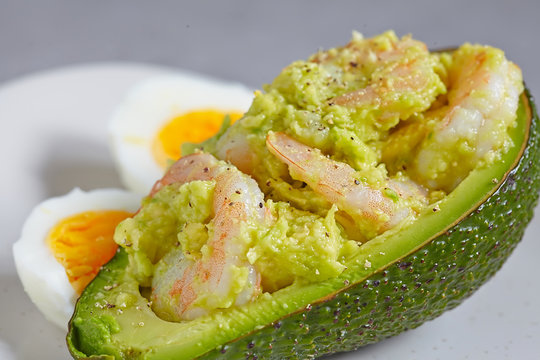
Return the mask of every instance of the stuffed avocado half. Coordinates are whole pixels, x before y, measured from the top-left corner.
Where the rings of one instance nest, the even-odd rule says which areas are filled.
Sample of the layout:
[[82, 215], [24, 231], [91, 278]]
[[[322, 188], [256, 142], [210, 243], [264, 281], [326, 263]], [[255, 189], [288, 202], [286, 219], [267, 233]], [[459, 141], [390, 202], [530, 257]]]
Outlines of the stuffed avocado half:
[[388, 32], [368, 40], [356, 34], [347, 46], [324, 51], [286, 67], [272, 83], [256, 94], [251, 109], [231, 127], [226, 121], [220, 133], [202, 144], [186, 146], [181, 159], [158, 181], [136, 215], [120, 224], [114, 237], [121, 249], [82, 294], [71, 321], [67, 341], [74, 358], [140, 358], [157, 359], [228, 358], [308, 358], [354, 349], [415, 327], [457, 305], [496, 272], [522, 236], [536, 204], [540, 183], [538, 171], [538, 122], [532, 100], [523, 87], [520, 70], [495, 48], [467, 44], [450, 53], [429, 53], [423, 43]]

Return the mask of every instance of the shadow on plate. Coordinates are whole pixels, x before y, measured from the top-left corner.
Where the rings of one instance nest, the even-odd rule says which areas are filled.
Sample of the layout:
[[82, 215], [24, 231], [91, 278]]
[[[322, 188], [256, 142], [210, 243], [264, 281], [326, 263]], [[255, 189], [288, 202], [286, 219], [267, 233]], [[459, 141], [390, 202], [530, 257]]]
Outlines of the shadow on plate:
[[[402, 349], [398, 351], [402, 353], [402, 359], [420, 360], [423, 357], [417, 357], [415, 353], [410, 351], [410, 347], [403, 344], [406, 344], [414, 341], [415, 336], [417, 336], [414, 331], [406, 331], [398, 335], [388, 338], [376, 343], [367, 345], [356, 350], [355, 351], [345, 352], [335, 354], [321, 357], [320, 359], [329, 360], [384, 360], [394, 358], [395, 349]], [[388, 347], [393, 350], [394, 351], [389, 351]]]

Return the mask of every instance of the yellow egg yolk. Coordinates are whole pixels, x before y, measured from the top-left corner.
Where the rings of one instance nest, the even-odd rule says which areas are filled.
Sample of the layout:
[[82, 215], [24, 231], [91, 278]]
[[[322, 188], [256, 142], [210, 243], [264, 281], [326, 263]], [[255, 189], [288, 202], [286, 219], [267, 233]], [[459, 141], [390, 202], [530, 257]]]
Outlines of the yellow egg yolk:
[[115, 229], [119, 222], [133, 215], [124, 211], [107, 211], [88, 211], [68, 217], [60, 221], [49, 233], [47, 242], [56, 259], [65, 269], [69, 280], [76, 292], [80, 294], [92, 279], [97, 275], [101, 266], [108, 262], [114, 255], [118, 246], [113, 239]]
[[183, 114], [174, 118], [162, 127], [154, 141], [153, 146], [153, 155], [158, 164], [164, 168], [168, 166], [170, 161], [175, 161], [181, 157], [181, 145], [186, 142], [194, 143], [198, 143], [206, 140], [217, 133], [221, 126], [226, 115], [229, 115], [231, 123], [240, 118], [243, 114], [240, 112], [225, 112], [217, 110], [198, 110]]

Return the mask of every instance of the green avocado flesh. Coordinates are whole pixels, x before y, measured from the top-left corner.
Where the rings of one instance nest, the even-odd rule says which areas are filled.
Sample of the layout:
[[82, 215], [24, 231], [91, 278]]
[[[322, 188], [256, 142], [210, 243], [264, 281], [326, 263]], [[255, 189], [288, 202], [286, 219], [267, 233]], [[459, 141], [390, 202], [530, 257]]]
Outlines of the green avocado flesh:
[[158, 318], [150, 308], [147, 299], [141, 295], [138, 285], [125, 270], [128, 266], [128, 256], [123, 249], [106, 265], [80, 298], [70, 324], [67, 339], [69, 349], [74, 358], [213, 359], [305, 359], [343, 351], [349, 351], [416, 327], [458, 305], [497, 271], [519, 241], [533, 214], [540, 183], [539, 123], [531, 97], [526, 90], [521, 97], [517, 126], [510, 131], [514, 146], [495, 164], [475, 170], [452, 192], [434, 207], [429, 209], [415, 222], [396, 231], [391, 230], [362, 245], [348, 269], [337, 277], [305, 285], [294, 284], [270, 294], [266, 293], [253, 302], [184, 322], [169, 322]]
[[[336, 255], [321, 257], [327, 263], [328, 275], [319, 279], [313, 276], [309, 263], [306, 276], [299, 278], [293, 262], [294, 277], [277, 268], [286, 258], [265, 262], [270, 274], [275, 267], [276, 278], [263, 287], [272, 288], [246, 304], [221, 309], [188, 321], [167, 321], [154, 312], [148, 291], [155, 259], [161, 257], [134, 220], [126, 221], [119, 229], [135, 230], [140, 236], [138, 242], [125, 241], [119, 251], [81, 295], [70, 323], [67, 339], [70, 352], [76, 359], [194, 359], [305, 359], [355, 349], [416, 327], [458, 305], [496, 272], [520, 240], [536, 206], [540, 184], [539, 122], [530, 94], [526, 89], [520, 98], [516, 126], [509, 126], [509, 137], [501, 140], [501, 156], [473, 169], [454, 189], [453, 179], [446, 183], [448, 169], [421, 183], [440, 182], [431, 189], [443, 189], [442, 194], [430, 193], [431, 200], [421, 206], [406, 204], [419, 212], [413, 219], [383, 232], [367, 225], [363, 230], [370, 234], [352, 250], [347, 248], [351, 240], [339, 244], [346, 249], [345, 261]], [[288, 101], [304, 108], [296, 113], [288, 105], [272, 115], [272, 101], [280, 101], [280, 93], [268, 88], [267, 96], [257, 96], [252, 109], [264, 108], [267, 117], [264, 122], [257, 114], [248, 112], [242, 124], [232, 126], [223, 138], [217, 137], [204, 144], [206, 151], [217, 153], [217, 142], [246, 130], [253, 134], [248, 140], [255, 149], [265, 149], [264, 138], [269, 130], [281, 131], [290, 128], [290, 133], [310, 146], [332, 153], [337, 161], [350, 157], [353, 168], [368, 169], [363, 175], [374, 179], [373, 185], [388, 175], [373, 163], [380, 155], [375, 147], [351, 154], [355, 146], [339, 140], [347, 128], [346, 138], [366, 136], [365, 141], [383, 141], [383, 132], [375, 127], [355, 129], [337, 120], [363, 116], [369, 119], [385, 118], [390, 129], [400, 120], [367, 107], [361, 115], [327, 102], [319, 120], [303, 118], [311, 108], [310, 100], [332, 98], [340, 101], [339, 86], [319, 84], [322, 93], [310, 93], [309, 83], [291, 84], [281, 80], [274, 88], [287, 87]], [[254, 163], [254, 177], [274, 178], [269, 208], [274, 213], [282, 212], [285, 224], [301, 223], [324, 226], [318, 234], [326, 231], [347, 237], [334, 220], [335, 206], [331, 206], [315, 192], [286, 191], [289, 171], [268, 153], [261, 150], [262, 162]], [[145, 208], [154, 208], [149, 214], [159, 213], [158, 237], [171, 249], [177, 238], [166, 235], [169, 217], [189, 217], [193, 224], [188, 237], [177, 239], [182, 248], [198, 251], [207, 236], [201, 229], [211, 212], [209, 199], [214, 187], [212, 182], [198, 181], [185, 184], [183, 192], [178, 192], [178, 209], [170, 216], [160, 206], [160, 195], [175, 189], [169, 186], [145, 201], [145, 206], [135, 218], [147, 224]], [[398, 105], [408, 105], [420, 112], [438, 96], [445, 96], [438, 82], [433, 80], [432, 93], [401, 99]], [[181, 197], [196, 187], [196, 197], [188, 197], [197, 207], [197, 213], [183, 212]], [[324, 142], [308, 129], [320, 120], [332, 131]], [[390, 154], [396, 168], [410, 162]], [[284, 201], [301, 210], [290, 213]], [[458, 143], [443, 151], [463, 150]], [[437, 158], [436, 164], [454, 165]], [[134, 248], [146, 248], [144, 253], [134, 252]], [[359, 89], [367, 84], [355, 84]]]

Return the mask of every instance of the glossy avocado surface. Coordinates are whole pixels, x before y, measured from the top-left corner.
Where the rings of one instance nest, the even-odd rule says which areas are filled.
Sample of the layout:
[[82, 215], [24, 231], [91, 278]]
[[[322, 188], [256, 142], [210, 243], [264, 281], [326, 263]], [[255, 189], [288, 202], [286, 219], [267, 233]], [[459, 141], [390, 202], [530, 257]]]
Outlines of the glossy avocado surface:
[[470, 295], [499, 269], [521, 238], [538, 199], [540, 162], [538, 120], [532, 99], [527, 91], [522, 95], [518, 116], [518, 126], [512, 130], [512, 139], [516, 145], [494, 166], [473, 171], [469, 177], [437, 207], [433, 207], [411, 226], [377, 238], [364, 245], [353, 266], [336, 278], [301, 287], [290, 286], [242, 307], [235, 308], [189, 322], [177, 323], [163, 321], [153, 314], [135, 282], [126, 281], [127, 255], [121, 250], [84, 292], [77, 305], [67, 339], [70, 351], [75, 358], [214, 359], [304, 359], [355, 349], [414, 328], [456, 306]]

